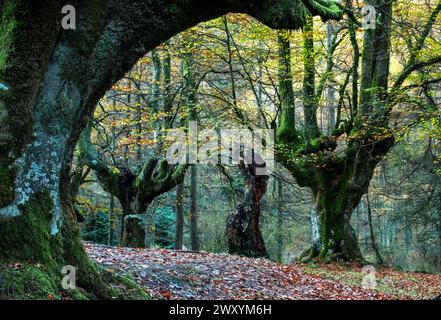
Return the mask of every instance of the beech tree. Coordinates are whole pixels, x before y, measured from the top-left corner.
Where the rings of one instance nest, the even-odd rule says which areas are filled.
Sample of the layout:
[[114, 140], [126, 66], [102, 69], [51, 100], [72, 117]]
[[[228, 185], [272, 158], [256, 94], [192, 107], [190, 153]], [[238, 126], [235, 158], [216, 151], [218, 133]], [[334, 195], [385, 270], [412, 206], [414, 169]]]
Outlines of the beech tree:
[[[338, 106], [335, 126], [330, 134], [322, 133], [317, 123], [316, 112], [326, 83], [333, 70], [333, 52], [339, 43], [335, 32], [328, 51], [328, 62], [326, 70], [320, 80], [316, 83], [316, 64], [314, 52], [314, 41], [313, 18], [309, 14], [303, 31], [304, 65], [303, 100], [304, 128], [302, 133], [297, 130], [291, 103], [282, 103], [282, 119], [277, 132], [278, 142], [278, 158], [291, 172], [300, 186], [312, 188], [315, 206], [314, 211], [319, 215], [321, 229], [319, 246], [314, 246], [304, 254], [307, 258], [332, 256], [349, 260], [363, 260], [350, 220], [353, 211], [359, 204], [361, 199], [367, 192], [376, 166], [385, 156], [394, 144], [395, 136], [389, 124], [393, 107], [405, 99], [406, 95], [401, 86], [413, 72], [440, 62], [441, 55], [426, 57], [420, 56], [426, 40], [441, 9], [439, 0], [424, 25], [423, 30], [411, 45], [404, 67], [394, 80], [390, 78], [391, 27], [392, 23], [393, 2], [385, 0], [370, 0], [365, 2], [376, 8], [376, 28], [365, 30], [360, 62], [356, 34], [357, 24], [352, 13], [346, 26], [353, 48], [352, 66], [340, 91], [340, 102]], [[352, 90], [350, 94], [350, 116], [345, 120], [341, 115], [342, 102], [350, 80], [352, 80]], [[290, 86], [287, 72], [280, 72], [281, 84]], [[413, 83], [417, 88], [425, 83]], [[357, 74], [361, 67], [361, 80]], [[347, 6], [348, 12], [352, 12], [351, 7]]]
[[128, 236], [124, 222], [126, 217], [131, 214], [145, 214], [148, 207], [156, 197], [172, 189], [178, 184], [182, 182], [185, 176], [187, 165], [170, 165], [165, 158], [161, 159], [157, 157], [148, 157], [139, 172], [134, 172], [127, 166], [113, 166], [102, 157], [91, 142], [90, 137], [91, 125], [88, 124], [80, 140], [79, 146], [81, 161], [85, 163], [89, 167], [93, 169], [103, 189], [118, 199], [122, 207], [123, 211], [121, 222], [121, 244], [124, 246], [128, 244]]

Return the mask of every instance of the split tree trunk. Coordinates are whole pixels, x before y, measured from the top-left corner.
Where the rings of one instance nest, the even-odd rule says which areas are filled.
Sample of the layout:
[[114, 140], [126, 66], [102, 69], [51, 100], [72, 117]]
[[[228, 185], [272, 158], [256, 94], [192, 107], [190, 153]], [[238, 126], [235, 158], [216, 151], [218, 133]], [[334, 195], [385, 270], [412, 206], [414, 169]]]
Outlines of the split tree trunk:
[[235, 212], [230, 215], [227, 220], [226, 232], [230, 254], [236, 254], [251, 257], [268, 257], [266, 249], [259, 226], [260, 214], [260, 202], [267, 189], [268, 175], [256, 175], [256, 164], [249, 165], [241, 164], [240, 168], [244, 181], [244, 197], [242, 203], [236, 208]]

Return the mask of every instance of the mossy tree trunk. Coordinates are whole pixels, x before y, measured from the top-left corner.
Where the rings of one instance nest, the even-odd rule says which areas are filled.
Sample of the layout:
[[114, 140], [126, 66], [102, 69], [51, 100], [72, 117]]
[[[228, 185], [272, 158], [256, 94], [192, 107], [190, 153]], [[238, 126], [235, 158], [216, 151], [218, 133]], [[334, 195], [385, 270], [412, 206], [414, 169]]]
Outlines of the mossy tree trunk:
[[127, 234], [128, 230], [125, 225], [126, 217], [133, 214], [146, 214], [147, 208], [156, 197], [164, 193], [169, 191], [182, 182], [185, 176], [187, 165], [170, 165], [166, 159], [160, 159], [156, 157], [149, 157], [142, 166], [140, 172], [135, 173], [125, 166], [113, 166], [109, 163], [107, 163], [91, 142], [91, 125], [89, 122], [80, 139], [79, 146], [80, 160], [94, 171], [103, 189], [117, 198], [121, 205], [122, 209], [120, 243], [124, 246], [125, 240], [131, 236]]
[[142, 219], [138, 216], [130, 215], [124, 216], [124, 231], [122, 235], [121, 244], [122, 246], [127, 247], [141, 248], [145, 247], [145, 230]]
[[[352, 211], [358, 204], [362, 196], [368, 187], [375, 165], [363, 166], [363, 158], [358, 158], [364, 145], [358, 141], [353, 140], [337, 150], [337, 136], [324, 137], [318, 126], [316, 115], [318, 105], [326, 79], [321, 79], [317, 89], [315, 80], [316, 68], [314, 54], [314, 36], [313, 19], [308, 14], [303, 33], [304, 42], [303, 47], [304, 73], [303, 90], [304, 129], [301, 141], [286, 139], [289, 135], [297, 137], [295, 123], [284, 115], [283, 108], [287, 108], [282, 103], [282, 120], [278, 132], [278, 141], [283, 147], [278, 150], [279, 158], [291, 172], [300, 185], [310, 187], [312, 191], [314, 206], [312, 214], [319, 216], [320, 236], [320, 243], [315, 239], [310, 250], [306, 252], [308, 257], [324, 257], [330, 254], [349, 260], [359, 260], [363, 259], [350, 223]], [[333, 71], [332, 54], [336, 47], [337, 33], [330, 37], [329, 59], [325, 76]], [[366, 163], [373, 157], [368, 151], [362, 155], [366, 157]], [[279, 72], [279, 78], [283, 79], [285, 75]]]
[[389, 150], [393, 143], [393, 139], [387, 136], [382, 140], [378, 140], [371, 144], [366, 141], [362, 144], [358, 141], [350, 144], [344, 158], [337, 162], [333, 163], [329, 161], [320, 169], [312, 169], [313, 181], [311, 185], [320, 220], [321, 232], [321, 245], [319, 252], [315, 252], [311, 255], [324, 257], [329, 253], [347, 260], [363, 260], [354, 231], [350, 223], [353, 210], [358, 206], [363, 196], [368, 190], [376, 165]]
[[[325, 135], [318, 130], [315, 113], [327, 80], [333, 69], [332, 55], [340, 42], [337, 37], [342, 28], [335, 30], [329, 46], [327, 69], [316, 87], [315, 82], [315, 64], [313, 52], [313, 28], [310, 20], [304, 29], [304, 58], [305, 62], [304, 85], [304, 103], [305, 127], [303, 138], [299, 142], [285, 137], [297, 136], [294, 122], [282, 112], [282, 119], [278, 130], [277, 157], [288, 168], [301, 186], [310, 187], [313, 193], [321, 228], [321, 241], [320, 250], [312, 249], [307, 252], [309, 257], [319, 256], [323, 258], [332, 255], [348, 260], [363, 260], [350, 220], [353, 211], [358, 205], [362, 197], [368, 190], [376, 165], [389, 151], [394, 143], [394, 137], [388, 125], [389, 114], [398, 100], [400, 86], [411, 73], [421, 67], [439, 62], [439, 57], [423, 62], [415, 61], [432, 26], [434, 19], [440, 12], [441, 5], [436, 6], [409, 58], [407, 64], [397, 78], [392, 90], [388, 90], [390, 57], [390, 33], [392, 17], [392, 4], [386, 0], [373, 0], [367, 2], [377, 8], [377, 29], [365, 31], [361, 69], [362, 73], [361, 84], [358, 84], [359, 53], [355, 35], [355, 26], [353, 22], [348, 23], [354, 56], [353, 65], [348, 75], [353, 77], [350, 117], [344, 120], [340, 118], [340, 112], [337, 112], [337, 123], [331, 134]], [[344, 96], [349, 77], [339, 92]]]
[[[110, 87], [126, 73], [142, 55], [177, 33], [203, 21], [231, 12], [249, 13], [272, 27], [296, 28], [302, 25], [302, 7], [299, 1], [292, 0], [292, 6], [286, 6], [286, 1], [239, 1], [223, 0], [208, 4], [201, 1], [106, 1], [102, 0], [72, 1], [76, 9], [76, 30], [61, 30], [62, 8], [65, 3], [58, 0], [5, 0], [0, 2], [0, 144], [0, 262], [30, 262], [43, 264], [55, 279], [60, 278], [61, 266], [69, 264], [77, 267], [78, 285], [101, 298], [111, 298], [112, 292], [101, 280], [96, 270], [87, 257], [80, 241], [78, 227], [70, 195], [70, 166], [75, 145], [98, 101]], [[308, 1], [308, 6], [328, 17], [339, 16], [334, 7], [324, 13], [322, 7]], [[145, 170], [157, 166], [152, 164], [146, 166]]]

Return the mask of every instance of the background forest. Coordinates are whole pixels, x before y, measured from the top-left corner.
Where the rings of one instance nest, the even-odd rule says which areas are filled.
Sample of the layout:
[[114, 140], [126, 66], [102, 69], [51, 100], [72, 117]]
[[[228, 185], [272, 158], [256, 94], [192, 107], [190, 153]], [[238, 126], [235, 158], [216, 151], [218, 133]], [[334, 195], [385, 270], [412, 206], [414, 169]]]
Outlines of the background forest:
[[[138, 202], [135, 210], [121, 198], [127, 197], [124, 189], [157, 158], [164, 158], [167, 146], [167, 132], [174, 128], [188, 129], [189, 121], [197, 121], [199, 129], [250, 128], [276, 129], [282, 126], [284, 109], [291, 108], [297, 132], [308, 132], [311, 123], [305, 107], [305, 88], [312, 85], [312, 99], [315, 104], [316, 124], [321, 135], [331, 135], [354, 119], [360, 93], [357, 85], [363, 81], [360, 63], [366, 58], [360, 54], [368, 32], [347, 17], [341, 21], [322, 22], [319, 18], [310, 19], [304, 30], [272, 30], [248, 15], [230, 14], [198, 25], [172, 38], [143, 57], [101, 100], [76, 150], [72, 175], [72, 193], [84, 240], [109, 245], [228, 253], [229, 249], [226, 228], [228, 218], [242, 201], [244, 190], [243, 176], [236, 166], [195, 164], [179, 172], [183, 180], [176, 186], [169, 184], [149, 193], [148, 200]], [[395, 138], [392, 148], [376, 165], [369, 188], [353, 211], [350, 222], [364, 259], [412, 271], [441, 272], [441, 125], [440, 121], [441, 73], [439, 58], [441, 54], [441, 30], [440, 3], [434, 0], [400, 1], [393, 2], [390, 41], [390, 83], [402, 82], [388, 124]], [[260, 225], [266, 250], [271, 260], [288, 264], [308, 250], [314, 241], [314, 226], [317, 222], [314, 193], [305, 185], [300, 186], [285, 166], [278, 162], [274, 172], [269, 178], [266, 192], [261, 201]], [[401, 80], [404, 72], [416, 58], [433, 62], [425, 64]], [[117, 172], [131, 181], [112, 184], [112, 172]], [[362, 4], [354, 1], [355, 15], [360, 18]], [[344, 133], [336, 142], [342, 145], [349, 134]], [[431, 15], [434, 19], [426, 34]]]

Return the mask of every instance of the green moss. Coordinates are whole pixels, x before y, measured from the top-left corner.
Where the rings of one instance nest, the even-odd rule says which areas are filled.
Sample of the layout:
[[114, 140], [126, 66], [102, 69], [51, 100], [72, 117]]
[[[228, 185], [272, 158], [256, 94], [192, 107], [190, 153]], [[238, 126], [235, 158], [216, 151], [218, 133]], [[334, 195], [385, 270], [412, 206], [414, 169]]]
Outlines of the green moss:
[[282, 116], [281, 122], [279, 128], [278, 128], [276, 133], [277, 141], [288, 144], [293, 146], [297, 146], [299, 143], [299, 137], [298, 137], [296, 132], [289, 123], [289, 121], [286, 117]]
[[315, 138], [310, 140], [310, 146], [312, 151], [318, 151], [319, 148], [321, 143], [321, 139], [319, 138]]
[[[62, 239], [62, 245], [56, 246], [58, 245], [53, 246], [52, 252], [57, 258], [63, 261], [63, 265], [71, 265], [77, 267], [77, 285], [86, 291], [88, 299], [109, 299], [115, 294], [101, 278], [95, 265], [88, 257], [85, 252], [82, 244], [79, 239], [79, 232], [75, 220], [75, 216], [73, 212], [70, 214], [66, 214], [65, 217], [66, 220], [61, 229]], [[69, 213], [71, 209], [65, 208], [65, 213]]]
[[308, 9], [310, 11], [314, 14], [320, 15], [324, 21], [331, 19], [340, 20], [343, 14], [342, 5], [339, 5], [336, 1], [322, 0], [304, 0], [303, 2]]
[[[30, 264], [34, 265], [38, 264], [44, 266], [44, 273], [50, 278], [61, 285], [61, 270], [63, 265], [71, 265], [77, 268], [78, 286], [88, 292], [87, 297], [91, 299], [99, 298], [110, 299], [113, 293], [100, 277], [93, 263], [87, 256], [79, 239], [79, 234], [74, 214], [69, 214], [69, 208], [65, 208], [65, 221], [58, 236], [51, 236], [52, 208], [52, 202], [48, 194], [37, 194], [22, 208], [22, 214], [17, 217], [0, 220], [0, 263], [4, 265], [17, 263]], [[76, 292], [76, 298], [82, 295]]]
[[14, 19], [13, 15], [15, 11], [15, 4], [11, 1], [5, 0], [1, 9], [0, 7], [2, 13], [0, 23], [0, 71], [4, 68], [7, 60], [7, 56], [13, 39], [12, 35], [16, 25], [15, 19]]
[[[80, 288], [69, 290], [63, 290], [61, 287], [61, 273], [58, 275], [44, 265], [38, 264], [21, 264], [15, 263], [8, 265], [0, 265], [0, 300], [4, 299], [11, 300], [84, 300], [95, 299], [96, 297]], [[139, 286], [130, 276], [117, 273], [108, 270], [100, 269], [100, 275], [109, 286], [113, 299], [128, 300], [151, 300], [151, 297], [146, 290]]]
[[[7, 57], [13, 40], [13, 32], [16, 26], [16, 23], [14, 18], [15, 4], [11, 1], [8, 0], [3, 2], [3, 4], [0, 8], [0, 82], [4, 82], [3, 75], [3, 71], [6, 66]], [[0, 169], [0, 207], [5, 207], [13, 201], [14, 197], [14, 188], [15, 170], [9, 168], [12, 164], [12, 160], [7, 158], [10, 151], [9, 146], [5, 144], [4, 137], [0, 144], [0, 162], [2, 165]], [[1, 119], [7, 116], [7, 111], [3, 102], [0, 102], [0, 122], [3, 126], [7, 124], [8, 119]], [[8, 132], [0, 132], [0, 135], [9, 134]]]
[[76, 289], [63, 290], [61, 287], [61, 274], [54, 273], [52, 270], [41, 264], [20, 264], [16, 263], [9, 265], [0, 265], [0, 299], [19, 300], [87, 300], [93, 297], [80, 288]]
[[260, 21], [270, 27], [276, 29], [295, 29], [299, 28], [303, 26], [305, 22], [305, 8], [303, 4], [300, 0], [284, 0], [275, 2], [271, 1], [265, 1], [259, 6], [255, 8], [257, 12], [252, 12], [250, 13]]
[[21, 261], [37, 263], [38, 262], [47, 264], [49, 262], [53, 263], [52, 255], [50, 251], [49, 243], [51, 238], [50, 234], [52, 202], [50, 198], [47, 194], [37, 194], [22, 208], [22, 214], [17, 217], [0, 220], [0, 262], [4, 263]]
[[57, 283], [58, 278], [48, 269], [45, 266], [37, 264], [38, 265], [29, 264], [19, 265], [15, 264], [13, 265], [4, 265], [0, 266], [0, 295], [3, 299], [24, 300], [36, 300], [61, 299], [60, 289]]
[[143, 288], [136, 283], [129, 275], [123, 275], [100, 267], [100, 273], [103, 279], [113, 288], [114, 292], [114, 299], [133, 300], [150, 300], [152, 299], [148, 292]]
[[2, 160], [8, 154], [2, 150], [5, 148], [0, 148], [0, 163], [2, 164], [0, 167], [0, 208], [9, 205], [14, 200], [15, 192], [15, 178], [16, 170], [8, 168], [8, 160]]

